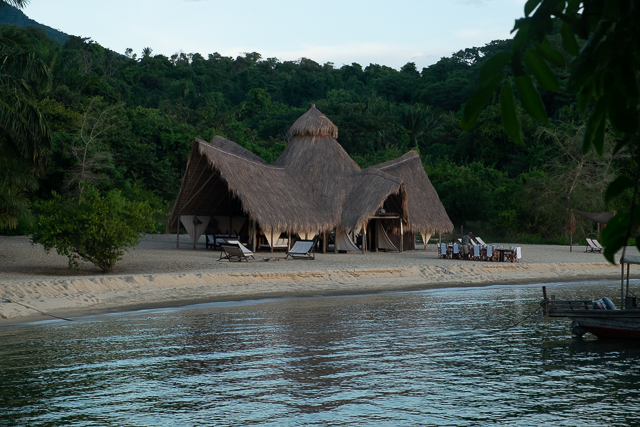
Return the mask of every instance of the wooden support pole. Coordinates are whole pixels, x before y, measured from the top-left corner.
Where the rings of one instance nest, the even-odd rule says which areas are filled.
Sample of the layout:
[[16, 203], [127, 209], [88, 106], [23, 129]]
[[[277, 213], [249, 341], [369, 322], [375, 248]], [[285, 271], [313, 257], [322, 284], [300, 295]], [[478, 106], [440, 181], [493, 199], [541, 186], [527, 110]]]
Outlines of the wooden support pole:
[[288, 233], [288, 234], [287, 253], [290, 250], [291, 246], [291, 238], [292, 234], [290, 230]]
[[181, 221], [180, 214], [178, 214], [177, 223], [177, 228], [176, 226], [177, 232], [176, 230], [177, 238], [177, 246], [175, 247], [179, 248], [179, 243], [180, 231], [180, 227]]
[[256, 221], [253, 219], [251, 220], [252, 224], [252, 252], [254, 252], [255, 254], [257, 243], [257, 230]]
[[366, 224], [366, 222], [363, 226], [362, 246], [362, 253], [365, 254], [366, 254], [367, 239]]
[[621, 309], [624, 309], [625, 307], [624, 292], [624, 263], [621, 262]]
[[273, 230], [272, 228], [271, 233], [270, 251], [272, 254], [274, 251], [274, 243], [275, 245], [274, 236]]
[[337, 253], [337, 227], [334, 232], [334, 244], [333, 253]]
[[323, 232], [323, 242], [322, 253], [325, 254], [326, 254], [328, 245], [328, 234], [326, 230], [324, 231]]
[[193, 232], [193, 237], [192, 235], [193, 243], [193, 249], [196, 249], [196, 245], [195, 236], [197, 235], [197, 231], [196, 229], [197, 225], [195, 221], [197, 217], [195, 216], [194, 215], [193, 227], [194, 225]]
[[400, 218], [400, 246], [399, 251], [402, 252], [403, 252], [404, 237], [403, 234], [403, 227], [402, 218]]
[[[378, 253], [378, 248], [379, 244], [378, 243], [379, 239], [377, 227], [375, 225], [374, 228], [374, 236], [373, 238], [374, 252]], [[379, 220], [375, 220], [373, 221], [377, 221]], [[375, 223], [376, 225], [378, 224], [376, 223]]]

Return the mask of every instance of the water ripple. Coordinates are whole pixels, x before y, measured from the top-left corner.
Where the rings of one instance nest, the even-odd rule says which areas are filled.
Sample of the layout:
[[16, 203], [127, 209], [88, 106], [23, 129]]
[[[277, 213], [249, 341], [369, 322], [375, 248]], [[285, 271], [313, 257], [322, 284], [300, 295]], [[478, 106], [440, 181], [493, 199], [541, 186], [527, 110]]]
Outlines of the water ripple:
[[[534, 314], [541, 293], [538, 286], [461, 289], [350, 297], [276, 300], [233, 305], [217, 304], [80, 319], [72, 324], [54, 321], [0, 330], [0, 425], [140, 426], [215, 425], [342, 426], [346, 425], [397, 426], [434, 425], [473, 426], [491, 424], [510, 426], [551, 425], [582, 426], [610, 426], [638, 424], [638, 403], [640, 396], [640, 346], [633, 343], [571, 339], [568, 321], [537, 322]], [[584, 283], [549, 286], [559, 298], [596, 297], [615, 294], [615, 283]]]

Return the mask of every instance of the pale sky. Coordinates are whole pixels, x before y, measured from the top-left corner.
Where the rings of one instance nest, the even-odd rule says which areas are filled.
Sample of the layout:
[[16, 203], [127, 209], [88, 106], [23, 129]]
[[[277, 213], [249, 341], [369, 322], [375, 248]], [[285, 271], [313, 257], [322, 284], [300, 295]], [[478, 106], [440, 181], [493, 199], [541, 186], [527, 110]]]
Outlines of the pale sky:
[[408, 62], [415, 62], [419, 70], [459, 50], [469, 47], [480, 47], [493, 40], [510, 38], [515, 19], [522, 17], [525, 0], [397, 0], [391, 1], [369, 0], [269, 0], [56, 0], [31, 0], [23, 12], [32, 19], [71, 35], [90, 37], [104, 47], [120, 53], [131, 47], [139, 56], [144, 47], [151, 47], [154, 54], [199, 53], [206, 58], [208, 54], [217, 52], [224, 56], [236, 57], [246, 52], [258, 52], [265, 58], [275, 57], [281, 61], [296, 60], [305, 57], [320, 63], [333, 62], [336, 67], [355, 62], [365, 67], [371, 63], [399, 68]]

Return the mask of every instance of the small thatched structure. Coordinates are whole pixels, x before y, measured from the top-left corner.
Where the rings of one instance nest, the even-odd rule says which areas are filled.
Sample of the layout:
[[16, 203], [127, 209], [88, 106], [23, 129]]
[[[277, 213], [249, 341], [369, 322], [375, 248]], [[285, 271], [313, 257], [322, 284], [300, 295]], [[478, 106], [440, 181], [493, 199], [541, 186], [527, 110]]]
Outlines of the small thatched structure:
[[211, 228], [217, 228], [219, 232], [246, 236], [255, 245], [260, 231], [267, 237], [274, 232], [279, 236], [281, 232], [308, 235], [332, 230], [355, 233], [364, 228], [365, 234], [369, 221], [377, 219], [394, 220], [401, 232], [420, 232], [424, 235], [452, 230], [453, 226], [423, 168], [417, 153], [411, 152], [395, 160], [362, 170], [337, 142], [338, 128], [314, 106], [293, 124], [289, 132], [290, 141], [282, 154], [272, 166], [254, 154], [231, 141], [217, 136], [209, 143], [197, 139], [193, 144], [180, 191], [167, 225], [167, 232], [175, 232], [179, 226], [179, 219], [188, 216], [196, 223], [196, 216], [213, 218]]

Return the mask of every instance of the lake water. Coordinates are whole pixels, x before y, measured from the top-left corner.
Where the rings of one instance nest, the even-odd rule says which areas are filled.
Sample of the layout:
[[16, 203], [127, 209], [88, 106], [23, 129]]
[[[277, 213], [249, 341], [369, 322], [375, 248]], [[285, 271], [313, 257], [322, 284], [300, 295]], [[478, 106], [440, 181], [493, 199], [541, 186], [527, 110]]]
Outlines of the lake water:
[[[258, 425], [291, 426], [408, 426], [431, 425], [470, 426], [615, 426], [640, 425], [640, 346], [631, 342], [571, 338], [569, 320], [538, 321], [535, 313], [541, 296], [541, 285], [454, 289], [344, 297], [270, 300], [212, 304], [88, 317], [69, 322], [57, 320], [0, 328], [0, 426], [235, 426]], [[546, 285], [559, 298], [595, 298], [619, 295], [617, 282]]]

